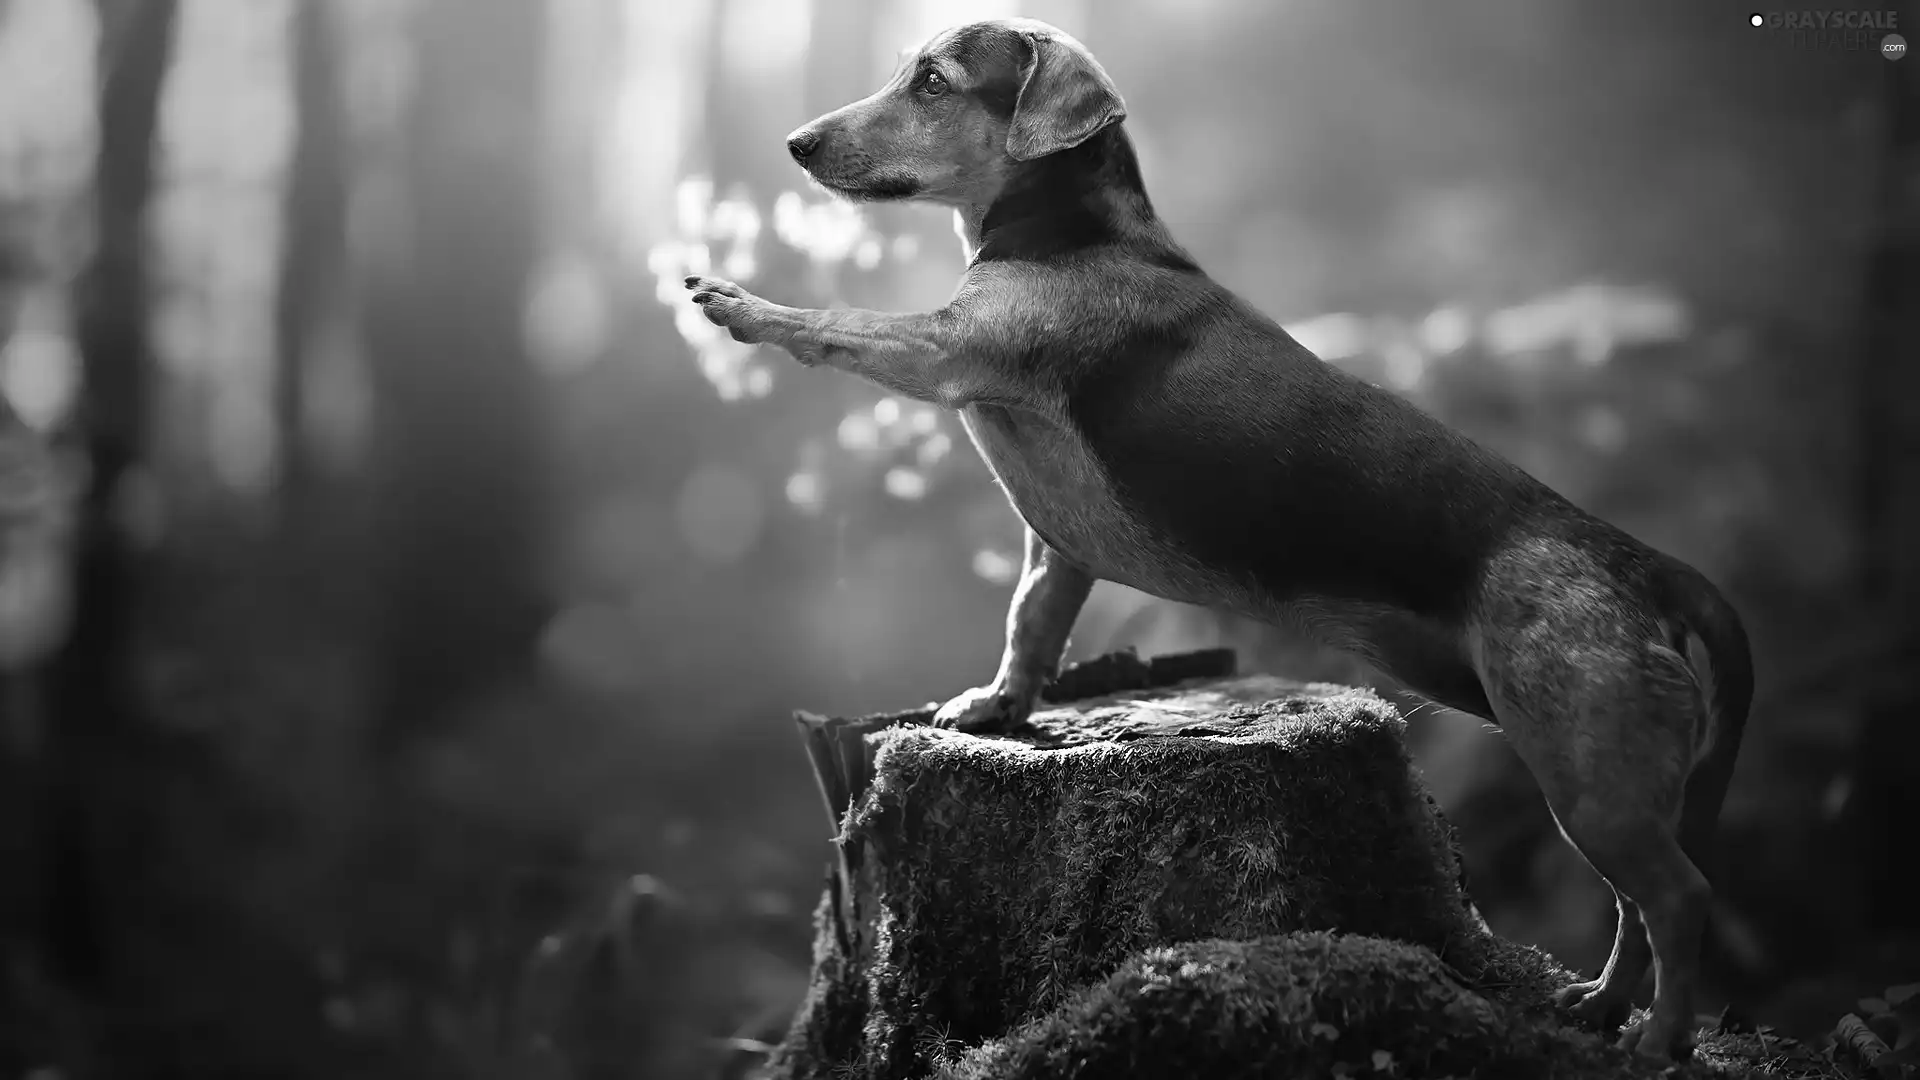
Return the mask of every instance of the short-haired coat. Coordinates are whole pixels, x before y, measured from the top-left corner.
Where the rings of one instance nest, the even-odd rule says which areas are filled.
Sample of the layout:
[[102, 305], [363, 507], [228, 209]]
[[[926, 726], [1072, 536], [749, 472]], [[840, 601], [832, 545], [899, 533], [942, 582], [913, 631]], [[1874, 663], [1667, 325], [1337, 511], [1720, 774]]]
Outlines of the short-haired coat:
[[997, 676], [945, 705], [937, 721], [982, 730], [1023, 721], [1060, 660], [1074, 621], [1095, 579], [1113, 580], [1158, 596], [1304, 627], [1435, 701], [1498, 723], [1539, 783], [1563, 832], [1615, 891], [1620, 919], [1612, 954], [1598, 978], [1565, 988], [1558, 1003], [1592, 1024], [1619, 1026], [1649, 965], [1657, 979], [1652, 1007], [1621, 1034], [1622, 1045], [1646, 1055], [1685, 1057], [1693, 1045], [1695, 983], [1712, 890], [1703, 872], [1752, 695], [1751, 659], [1739, 617], [1703, 575], [1584, 512], [1524, 472], [1397, 397], [1318, 360], [1269, 318], [1208, 277], [1170, 236], [1147, 198], [1114, 83], [1084, 46], [1051, 25], [1020, 19], [967, 24], [936, 35], [875, 94], [813, 121], [790, 136], [788, 150], [821, 186], [858, 200], [928, 200], [954, 207], [971, 259], [949, 304], [926, 314], [804, 310], [772, 304], [720, 279], [689, 278], [694, 301], [738, 340], [779, 345], [805, 364], [837, 367], [902, 395], [955, 410], [1029, 530]]

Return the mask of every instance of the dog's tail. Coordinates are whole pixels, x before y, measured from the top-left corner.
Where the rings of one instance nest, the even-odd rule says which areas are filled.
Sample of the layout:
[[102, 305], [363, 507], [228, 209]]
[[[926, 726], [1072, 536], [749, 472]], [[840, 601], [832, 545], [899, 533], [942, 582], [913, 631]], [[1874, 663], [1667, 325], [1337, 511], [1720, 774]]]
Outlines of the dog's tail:
[[1718, 819], [1732, 775], [1752, 701], [1754, 677], [1748, 637], [1738, 613], [1710, 581], [1693, 568], [1675, 564], [1667, 576], [1669, 610], [1678, 619], [1676, 647], [1688, 661], [1700, 686], [1707, 721], [1702, 752], [1686, 785], [1679, 833], [1680, 844], [1703, 873], [1713, 876], [1709, 866]]

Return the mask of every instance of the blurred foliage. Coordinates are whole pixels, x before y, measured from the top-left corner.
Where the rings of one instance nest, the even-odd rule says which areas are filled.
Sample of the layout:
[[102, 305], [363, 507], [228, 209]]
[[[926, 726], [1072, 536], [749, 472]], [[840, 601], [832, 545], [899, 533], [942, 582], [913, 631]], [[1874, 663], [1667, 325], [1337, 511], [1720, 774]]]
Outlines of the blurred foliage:
[[[681, 275], [717, 271], [789, 305], [923, 309], [944, 301], [962, 264], [946, 216], [920, 207], [850, 207], [805, 188], [780, 145], [785, 131], [879, 84], [900, 46], [943, 25], [1012, 8], [925, 0], [548, 0], [537, 36], [500, 32], [515, 0], [185, 0], [167, 71], [150, 205], [148, 432], [102, 519], [133, 551], [135, 732], [94, 770], [116, 797], [105, 814], [112, 985], [76, 991], [35, 938], [48, 906], [41, 797], [63, 729], [41, 692], [42, 666], [71, 644], [73, 550], [91, 467], [75, 285], [101, 239], [91, 208], [99, 33], [132, 10], [116, 0], [0, 4], [0, 753], [0, 1070], [209, 1075], [738, 1076], [781, 1031], [802, 990], [826, 825], [785, 715], [892, 708], [957, 691], [992, 670], [1020, 527], [950, 416], [731, 342], [684, 303]], [[1020, 10], [1074, 29], [1122, 84], [1155, 205], [1203, 264], [1331, 361], [1412, 398], [1608, 519], [1707, 570], [1747, 613], [1765, 676], [1729, 808], [1711, 987], [1786, 1029], [1824, 1029], [1863, 989], [1912, 979], [1920, 944], [1864, 929], [1856, 853], [1835, 830], [1852, 788], [1852, 678], [1912, 679], [1851, 593], [1858, 564], [1855, 333], [1884, 113], [1873, 55], [1798, 46], [1725, 4], [1396, 4], [1036, 0]], [[1477, 721], [1422, 713], [1418, 757], [1466, 839], [1476, 898], [1497, 930], [1595, 967], [1611, 938], [1612, 898], [1556, 834], [1523, 769]], [[1101, 585], [1082, 619], [1072, 655], [1236, 645], [1246, 666], [1312, 678], [1369, 679], [1357, 665], [1270, 630]], [[487, 97], [486, 65], [501, 63], [524, 88]]]

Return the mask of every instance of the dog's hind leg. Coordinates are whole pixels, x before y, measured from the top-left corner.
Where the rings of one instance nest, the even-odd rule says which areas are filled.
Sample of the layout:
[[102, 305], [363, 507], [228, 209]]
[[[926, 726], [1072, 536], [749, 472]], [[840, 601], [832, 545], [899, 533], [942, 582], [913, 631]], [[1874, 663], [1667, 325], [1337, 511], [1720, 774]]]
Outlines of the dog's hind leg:
[[[1620, 1046], [1646, 1056], [1685, 1058], [1692, 1050], [1699, 959], [1712, 893], [1705, 877], [1682, 850], [1669, 824], [1614, 807], [1598, 807], [1587, 801], [1555, 815], [1568, 838], [1626, 902], [1623, 906], [1623, 925], [1616, 937], [1632, 933], [1624, 924], [1627, 904], [1638, 908], [1655, 971], [1655, 997], [1647, 1013], [1621, 1031]], [[1630, 999], [1645, 962], [1610, 965], [1597, 985], [1578, 1002], [1594, 1001], [1593, 1012], [1620, 1010]]]
[[1705, 707], [1698, 685], [1682, 656], [1661, 642], [1657, 628], [1607, 597], [1605, 588], [1583, 589], [1561, 582], [1543, 589], [1568, 595], [1536, 595], [1523, 615], [1480, 637], [1476, 651], [1496, 719], [1535, 777], [1563, 833], [1615, 892], [1620, 914], [1613, 953], [1598, 979], [1566, 988], [1557, 1000], [1576, 1015], [1596, 1023], [1610, 1023], [1626, 1011], [1650, 960], [1655, 973], [1654, 1001], [1646, 1014], [1622, 1032], [1620, 1045], [1646, 1056], [1685, 1057], [1693, 1048], [1694, 1002], [1700, 953], [1711, 897], [1709, 882], [1681, 846], [1679, 833], [1689, 774], [1694, 770]]

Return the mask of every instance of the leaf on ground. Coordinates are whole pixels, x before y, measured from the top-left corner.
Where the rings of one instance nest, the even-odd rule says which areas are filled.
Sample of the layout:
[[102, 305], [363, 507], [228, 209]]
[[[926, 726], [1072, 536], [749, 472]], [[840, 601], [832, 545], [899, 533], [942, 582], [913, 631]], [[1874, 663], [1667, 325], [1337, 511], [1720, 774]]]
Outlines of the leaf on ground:
[[1890, 988], [1884, 993], [1884, 999], [1889, 1007], [1888, 1011], [1900, 1019], [1906, 1027], [1920, 1027], [1920, 984], [1909, 984]]

